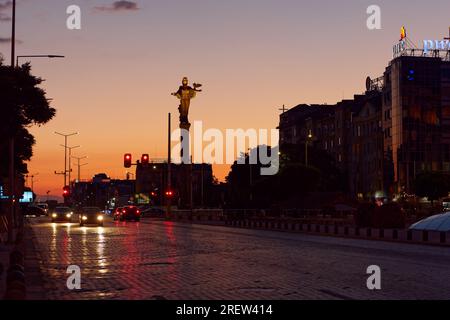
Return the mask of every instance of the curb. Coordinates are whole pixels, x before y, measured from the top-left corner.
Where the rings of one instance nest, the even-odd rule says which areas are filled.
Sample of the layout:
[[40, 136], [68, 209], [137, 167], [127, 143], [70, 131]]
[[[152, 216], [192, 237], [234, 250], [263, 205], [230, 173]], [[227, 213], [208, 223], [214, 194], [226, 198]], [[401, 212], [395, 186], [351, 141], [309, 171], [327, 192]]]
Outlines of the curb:
[[391, 229], [366, 228], [332, 225], [325, 225], [287, 221], [263, 219], [264, 220], [250, 220], [227, 220], [224, 224], [228, 227], [251, 229], [273, 231], [297, 233], [344, 238], [402, 243], [450, 247], [450, 232], [426, 231]]

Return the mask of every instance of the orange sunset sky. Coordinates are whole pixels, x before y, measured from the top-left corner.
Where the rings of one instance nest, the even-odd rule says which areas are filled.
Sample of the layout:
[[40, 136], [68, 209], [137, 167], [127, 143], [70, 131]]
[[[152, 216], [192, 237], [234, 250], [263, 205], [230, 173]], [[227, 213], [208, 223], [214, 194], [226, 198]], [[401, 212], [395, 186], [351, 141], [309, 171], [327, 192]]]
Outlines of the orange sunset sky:
[[[366, 26], [366, 8], [375, 1], [355, 0], [320, 0], [312, 1], [290, 0], [248, 0], [132, 1], [135, 5], [125, 8], [114, 6], [114, 1], [64, 0], [18, 0], [17, 15], [17, 54], [62, 54], [66, 59], [32, 59], [33, 73], [47, 79], [43, 85], [58, 115], [47, 125], [30, 129], [38, 141], [29, 168], [30, 174], [39, 173], [35, 181], [35, 191], [42, 196], [49, 189], [52, 195], [60, 195], [64, 180], [53, 172], [63, 170], [64, 159], [63, 138], [53, 132], [79, 132], [78, 136], [71, 138], [69, 144], [83, 146], [73, 152], [78, 156], [90, 156], [82, 172], [82, 179], [89, 179], [96, 173], [105, 173], [114, 178], [124, 178], [126, 171], [122, 165], [123, 154], [128, 151], [136, 157], [148, 152], [152, 158], [166, 158], [167, 112], [173, 112], [173, 127], [178, 122], [177, 100], [169, 94], [176, 91], [183, 76], [188, 76], [191, 81], [202, 83], [204, 92], [191, 103], [190, 121], [203, 120], [203, 127], [224, 130], [228, 128], [274, 128], [278, 125], [279, 109], [283, 104], [289, 107], [302, 103], [333, 103], [364, 91], [366, 76], [380, 77], [392, 56], [392, 46], [398, 41], [400, 26], [405, 25], [411, 39], [419, 45], [425, 39], [440, 39], [447, 35], [450, 2], [441, 0], [421, 1], [376, 1], [382, 10], [382, 30], [369, 31]], [[82, 30], [66, 29], [66, 8], [74, 3], [82, 8]], [[7, 39], [10, 35], [10, 20], [0, 19], [0, 51], [8, 63], [10, 46]], [[215, 167], [215, 175], [221, 180], [226, 176], [229, 167]], [[8, 6], [1, 6], [0, 17], [9, 15]]]

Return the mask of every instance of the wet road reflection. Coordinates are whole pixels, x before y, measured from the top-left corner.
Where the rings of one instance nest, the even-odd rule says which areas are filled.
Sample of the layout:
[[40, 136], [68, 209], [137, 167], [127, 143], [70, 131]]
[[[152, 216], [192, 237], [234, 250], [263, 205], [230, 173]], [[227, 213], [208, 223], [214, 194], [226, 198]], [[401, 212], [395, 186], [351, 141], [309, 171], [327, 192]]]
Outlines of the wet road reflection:
[[[45, 217], [32, 220], [35, 241], [42, 260], [41, 266], [46, 282], [47, 295], [49, 299], [279, 299], [293, 299], [378, 298], [414, 299], [450, 297], [450, 285], [441, 279], [449, 277], [450, 252], [445, 248], [423, 247], [390, 243], [361, 241], [294, 234], [193, 225], [144, 219], [140, 223], [130, 222], [114, 222], [108, 218], [103, 227], [81, 227], [77, 224], [51, 224]], [[375, 293], [367, 290], [365, 272], [367, 266], [378, 263], [383, 267], [384, 290]], [[70, 291], [66, 286], [67, 277], [66, 270], [69, 265], [79, 265], [82, 273], [82, 291]]]

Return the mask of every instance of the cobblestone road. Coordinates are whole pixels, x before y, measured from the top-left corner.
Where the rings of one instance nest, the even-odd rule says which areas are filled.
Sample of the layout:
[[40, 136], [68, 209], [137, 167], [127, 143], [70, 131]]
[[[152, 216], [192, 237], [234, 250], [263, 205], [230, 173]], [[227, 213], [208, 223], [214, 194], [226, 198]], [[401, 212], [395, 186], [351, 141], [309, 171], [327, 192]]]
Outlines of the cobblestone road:
[[[35, 244], [39, 253], [47, 298], [54, 299], [266, 299], [450, 299], [450, 250], [446, 248], [356, 240], [295, 234], [145, 220], [139, 223], [121, 223], [107, 222], [104, 228], [81, 228], [76, 224], [51, 224], [44, 218], [32, 220]], [[379, 265], [382, 270], [382, 290], [374, 292], [366, 288], [366, 270], [369, 265]], [[79, 265], [82, 271], [82, 291], [69, 291], [66, 286], [67, 275], [66, 270], [69, 265]]]

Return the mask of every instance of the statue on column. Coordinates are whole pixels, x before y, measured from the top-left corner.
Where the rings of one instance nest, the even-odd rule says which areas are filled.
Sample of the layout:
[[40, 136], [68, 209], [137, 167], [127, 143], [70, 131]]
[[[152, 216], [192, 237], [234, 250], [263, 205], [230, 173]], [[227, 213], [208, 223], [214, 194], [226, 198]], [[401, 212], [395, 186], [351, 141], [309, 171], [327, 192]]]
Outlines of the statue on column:
[[203, 91], [198, 89], [202, 86], [201, 84], [193, 83], [193, 88], [189, 86], [188, 78], [184, 77], [182, 81], [182, 85], [179, 87], [178, 91], [171, 94], [177, 97], [180, 101], [179, 109], [180, 115], [180, 127], [189, 130], [191, 124], [189, 122], [188, 118], [190, 103], [191, 99], [195, 98], [197, 92], [201, 92]]

